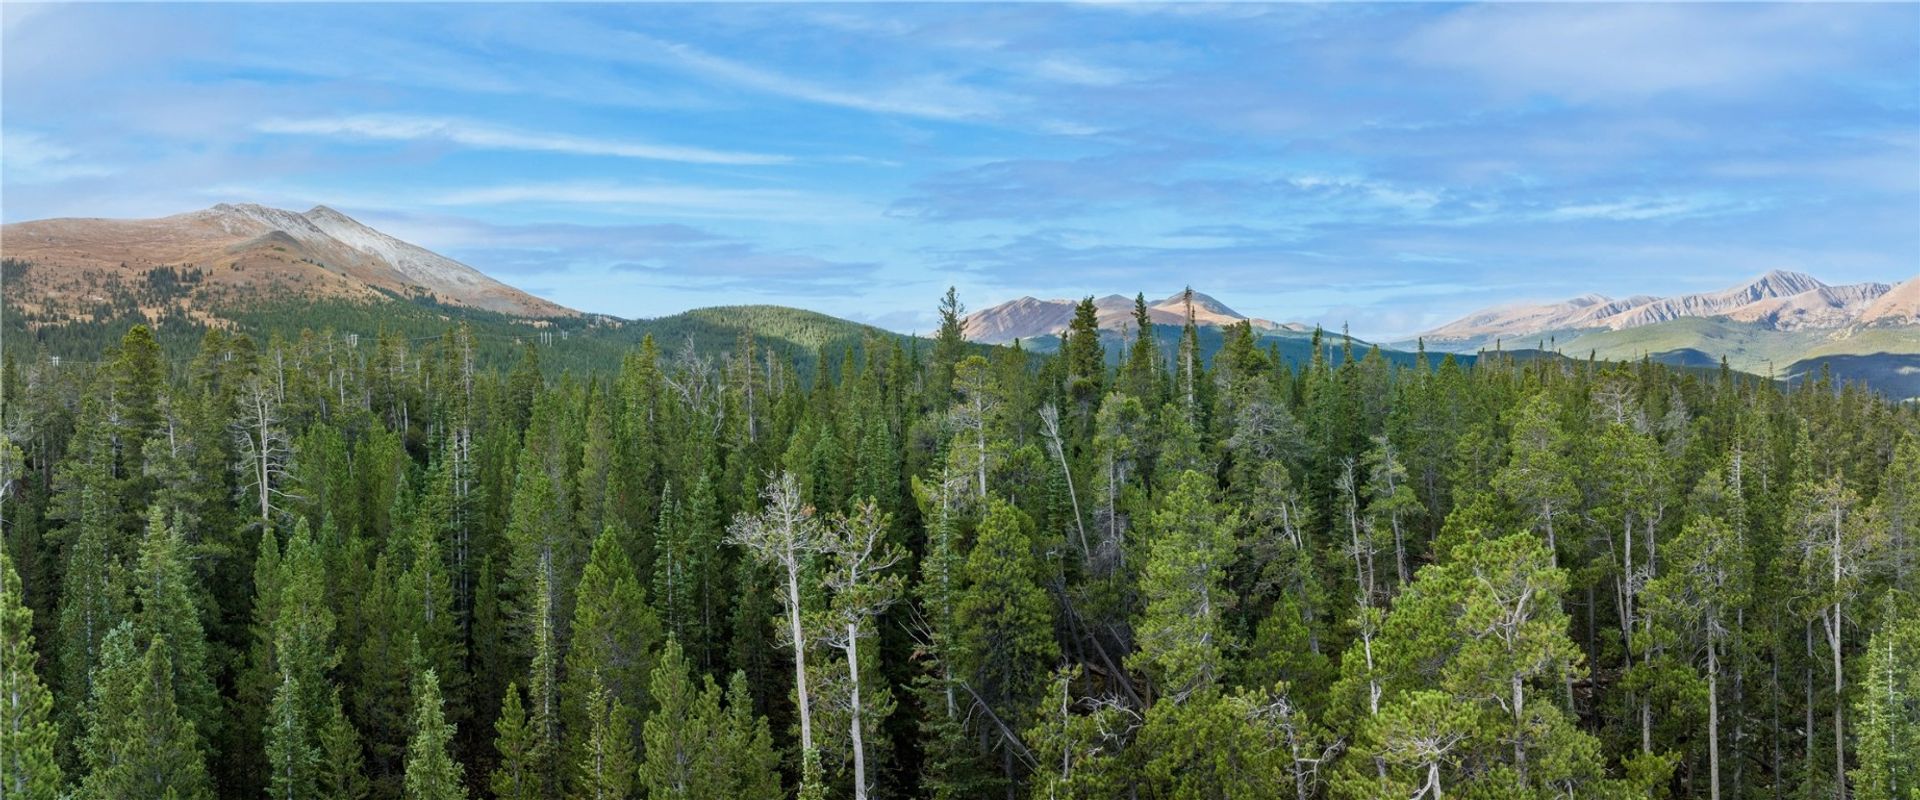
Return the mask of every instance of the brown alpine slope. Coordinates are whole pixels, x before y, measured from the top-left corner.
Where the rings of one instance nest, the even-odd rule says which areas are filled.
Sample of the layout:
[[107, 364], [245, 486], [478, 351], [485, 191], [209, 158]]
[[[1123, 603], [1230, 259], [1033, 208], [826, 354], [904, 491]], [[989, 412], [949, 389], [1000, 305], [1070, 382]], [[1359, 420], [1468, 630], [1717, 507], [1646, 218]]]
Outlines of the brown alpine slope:
[[[102, 306], [137, 305], [142, 313], [156, 318], [171, 310], [211, 323], [224, 318], [223, 310], [275, 299], [338, 299], [376, 301], [391, 295], [431, 298], [446, 304], [533, 318], [576, 316], [578, 312], [508, 286], [464, 264], [380, 232], [322, 205], [303, 213], [249, 204], [222, 204], [203, 210], [155, 219], [127, 220], [87, 218], [51, 219], [0, 225], [0, 256], [30, 265], [9, 275], [8, 300], [18, 312], [40, 319], [85, 319]], [[143, 291], [164, 284], [168, 292]]]
[[1856, 321], [1862, 325], [1920, 325], [1920, 275], [1898, 285], [1880, 297], [1862, 311]]

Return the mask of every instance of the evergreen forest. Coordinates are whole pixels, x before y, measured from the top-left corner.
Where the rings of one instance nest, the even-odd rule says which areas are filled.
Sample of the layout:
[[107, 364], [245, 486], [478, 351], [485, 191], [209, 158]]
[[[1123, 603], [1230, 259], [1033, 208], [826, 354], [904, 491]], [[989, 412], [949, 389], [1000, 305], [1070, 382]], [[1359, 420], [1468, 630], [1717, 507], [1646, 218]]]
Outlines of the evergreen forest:
[[802, 356], [739, 328], [734, 339], [647, 337], [610, 366], [578, 370], [558, 340], [483, 359], [460, 321], [348, 343], [334, 334], [209, 331], [182, 353], [135, 324], [89, 361], [9, 348], [0, 367], [0, 798], [7, 800], [825, 798], [1293, 798], [1647, 798], [1902, 800], [1920, 799], [1920, 408], [1826, 379], [1783, 385], [1733, 371], [1541, 357], [1391, 359], [1326, 335], [1296, 364], [1241, 324], [1204, 352], [1192, 323], [1177, 340], [1099, 331], [1089, 300], [1053, 353], [970, 344], [952, 291], [936, 338], [830, 339]]

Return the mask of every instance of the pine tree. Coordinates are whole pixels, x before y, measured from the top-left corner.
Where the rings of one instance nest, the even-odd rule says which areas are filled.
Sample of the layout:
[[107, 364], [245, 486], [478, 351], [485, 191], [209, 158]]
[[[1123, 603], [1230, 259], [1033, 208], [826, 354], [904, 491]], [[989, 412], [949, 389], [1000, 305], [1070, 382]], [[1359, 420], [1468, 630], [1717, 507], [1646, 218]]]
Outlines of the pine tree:
[[1223, 695], [1209, 690], [1184, 703], [1159, 703], [1147, 711], [1145, 722], [1130, 749], [1140, 752], [1140, 788], [1145, 796], [1252, 800], [1277, 797], [1288, 787], [1298, 799], [1311, 797], [1320, 750], [1308, 724], [1284, 694], [1270, 697], [1263, 693], [1237, 692]]
[[940, 321], [932, 356], [930, 388], [936, 404], [943, 404], [951, 395], [954, 367], [965, 355], [967, 349], [965, 307], [958, 301], [956, 289], [950, 286], [939, 304], [938, 313]]
[[1882, 627], [1873, 634], [1864, 653], [1860, 687], [1854, 703], [1856, 725], [1858, 766], [1850, 772], [1858, 800], [1912, 800], [1920, 795], [1920, 761], [1914, 758], [1920, 751], [1920, 607], [1912, 597], [1889, 595]]
[[[1191, 287], [1185, 287], [1182, 294], [1183, 309], [1185, 318], [1178, 349], [1174, 380], [1178, 403], [1190, 419], [1198, 421], [1207, 396], [1205, 390], [1209, 384], [1204, 373], [1205, 367], [1202, 362]], [[1316, 336], [1316, 354], [1318, 341]]]
[[1090, 295], [1076, 305], [1074, 315], [1062, 340], [1060, 352], [1066, 371], [1066, 394], [1072, 404], [1073, 418], [1079, 421], [1078, 430], [1084, 430], [1104, 394], [1106, 367], [1104, 347], [1101, 342], [1097, 307]]
[[688, 549], [692, 556], [691, 574], [695, 588], [695, 603], [697, 615], [696, 636], [690, 641], [690, 649], [701, 664], [709, 667], [718, 663], [720, 646], [718, 633], [726, 616], [732, 593], [730, 558], [725, 543], [727, 532], [720, 499], [709, 474], [703, 469], [693, 482], [682, 516]]
[[[596, 541], [578, 589], [572, 641], [564, 660], [564, 680], [560, 692], [569, 763], [578, 761], [592, 731], [592, 706], [588, 703], [594, 691], [602, 691], [625, 708], [643, 714], [651, 707], [645, 688], [653, 666], [653, 650], [662, 636], [661, 627], [644, 597], [614, 530], [609, 526]], [[630, 722], [627, 736], [637, 735], [637, 726]], [[518, 706], [517, 691], [510, 701]]]
[[83, 710], [92, 695], [92, 682], [101, 657], [102, 644], [107, 634], [126, 618], [131, 606], [127, 566], [115, 555], [119, 536], [107, 516], [111, 510], [96, 491], [87, 489], [80, 499], [84, 512], [66, 552], [59, 606], [57, 663], [59, 680], [55, 684], [59, 721], [66, 735], [77, 739], [85, 733]]
[[87, 736], [81, 747], [88, 771], [80, 786], [80, 796], [92, 798], [175, 798], [179, 800], [210, 800], [214, 795], [200, 747], [201, 736], [177, 706], [168, 647], [164, 637], [154, 637], [141, 656], [135, 647], [133, 626], [125, 622], [109, 633], [102, 645], [100, 661], [93, 680], [93, 695], [88, 705]]
[[1197, 691], [1216, 685], [1225, 672], [1224, 652], [1230, 647], [1229, 634], [1222, 620], [1233, 599], [1224, 587], [1225, 572], [1234, 555], [1233, 529], [1238, 526], [1237, 518], [1225, 514], [1216, 502], [1210, 479], [1195, 472], [1185, 472], [1154, 514], [1149, 528], [1154, 532], [1139, 586], [1146, 604], [1138, 625], [1140, 649], [1128, 662], [1149, 674], [1166, 701], [1179, 702]]
[[1143, 294], [1136, 294], [1133, 323], [1134, 329], [1134, 339], [1130, 347], [1125, 368], [1125, 391], [1149, 407], [1156, 407], [1161, 403], [1160, 376], [1161, 362], [1154, 324]]
[[1095, 423], [1092, 447], [1099, 472], [1095, 483], [1099, 496], [1094, 516], [1096, 522], [1090, 572], [1098, 576], [1108, 576], [1119, 570], [1125, 559], [1125, 542], [1128, 523], [1125, 504], [1140, 481], [1136, 476], [1146, 455], [1150, 428], [1146, 411], [1136, 400], [1116, 393], [1108, 396], [1101, 405]]
[[1089, 800], [1126, 796], [1138, 790], [1127, 750], [1130, 731], [1141, 724], [1139, 711], [1109, 698], [1075, 698], [1073, 687], [1082, 681], [1086, 673], [1076, 665], [1057, 670], [1033, 717], [1040, 720], [1029, 732], [1036, 767], [1030, 796], [1036, 798], [1069, 798]]
[[246, 668], [239, 678], [237, 690], [239, 711], [237, 739], [248, 752], [240, 761], [236, 776], [241, 786], [257, 789], [264, 787], [267, 779], [267, 765], [258, 758], [265, 753], [264, 731], [270, 728], [268, 713], [284, 679], [275, 656], [276, 621], [282, 596], [283, 573], [278, 535], [270, 526], [261, 529], [254, 561], [253, 596]]
[[150, 510], [146, 538], [142, 546], [134, 587], [137, 609], [133, 618], [138, 642], [163, 642], [167, 652], [164, 660], [174, 669], [170, 681], [178, 708], [202, 737], [202, 744], [214, 742], [223, 719], [220, 699], [209, 668], [206, 638], [201, 625], [201, 611], [192, 591], [197, 583], [186, 560], [178, 527], [167, 525], [162, 511], [157, 505]]
[[61, 796], [63, 772], [55, 756], [60, 734], [52, 715], [53, 697], [37, 673], [38, 656], [34, 649], [32, 613], [22, 601], [21, 584], [5, 547], [0, 545], [0, 795], [21, 800], [55, 800]]
[[594, 686], [587, 699], [590, 710], [589, 732], [575, 762], [570, 796], [576, 800], [624, 800], [629, 796], [636, 771], [635, 757], [631, 740], [632, 724], [625, 706], [602, 687]]
[[1640, 796], [1665, 779], [1671, 763], [1656, 754], [1628, 765], [1626, 778], [1612, 777], [1601, 760], [1598, 741], [1577, 726], [1553, 697], [1581, 670], [1580, 654], [1566, 634], [1567, 620], [1560, 601], [1566, 585], [1565, 571], [1554, 568], [1542, 542], [1528, 532], [1492, 539], [1472, 535], [1457, 543], [1441, 562], [1427, 567], [1395, 602], [1380, 635], [1365, 639], [1365, 655], [1378, 670], [1362, 678], [1354, 652], [1349, 650], [1347, 687], [1369, 693], [1370, 714], [1358, 726], [1360, 735], [1336, 777], [1336, 797], [1423, 796], [1436, 788], [1460, 794], [1514, 787], [1526, 792], [1599, 797]]
[[615, 467], [615, 447], [608, 400], [597, 386], [588, 393], [589, 406], [585, 431], [586, 438], [581, 444], [580, 468], [576, 480], [579, 496], [577, 529], [586, 533], [600, 532], [607, 524], [607, 513], [616, 499], [612, 491], [613, 471]]
[[355, 622], [357, 643], [348, 688], [353, 723], [361, 733], [367, 757], [366, 768], [376, 785], [394, 786], [403, 771], [411, 705], [409, 696], [414, 649], [407, 621], [410, 610], [401, 598], [400, 584], [388, 554], [377, 556], [362, 599], [360, 619]]
[[327, 715], [319, 731], [319, 752], [320, 760], [317, 779], [317, 796], [338, 800], [364, 800], [370, 793], [370, 786], [365, 771], [360, 737], [345, 713], [339, 692], [336, 688], [329, 696]]
[[703, 760], [705, 744], [699, 726], [702, 700], [697, 685], [689, 678], [689, 667], [677, 642], [668, 638], [650, 678], [650, 693], [657, 707], [643, 724], [644, 758], [639, 769], [640, 781], [648, 798], [703, 798], [701, 781], [708, 777], [699, 773], [698, 766]]
[[447, 559], [441, 538], [444, 528], [442, 521], [424, 513], [404, 528], [411, 533], [408, 544], [409, 563], [394, 585], [402, 610], [402, 624], [412, 650], [408, 657], [432, 668], [443, 677], [441, 688], [450, 705], [449, 719], [457, 727], [468, 719], [471, 705], [464, 643], [454, 605], [454, 586], [447, 569]]
[[[550, 606], [537, 612], [532, 639], [533, 651], [528, 672], [529, 694], [528, 725], [537, 744], [530, 751], [535, 757], [533, 764], [533, 778], [542, 796], [550, 796], [558, 787], [561, 776], [558, 766], [562, 752], [559, 688], [558, 684], [559, 658], [556, 628], [552, 621], [556, 612]], [[536, 573], [533, 590], [536, 597], [552, 598], [550, 571], [543, 569]]]
[[[772, 797], [781, 793], [778, 769], [781, 757], [774, 747], [767, 719], [756, 715], [744, 672], [735, 672], [730, 679], [725, 695], [725, 710], [713, 729], [718, 733], [717, 756], [712, 759], [713, 769], [721, 778], [719, 798]], [[718, 688], [710, 685], [708, 691], [717, 696]]]
[[[1845, 672], [1843, 654], [1846, 610], [1860, 592], [1870, 540], [1864, 526], [1852, 515], [1859, 498], [1837, 472], [1824, 478], [1806, 477], [1794, 488], [1795, 546], [1801, 557], [1801, 572], [1817, 602], [1818, 621], [1828, 644], [1833, 694], [1832, 723], [1834, 758], [1833, 783], [1841, 800], [1846, 798]], [[1802, 465], [1811, 466], [1808, 458], [1802, 454]]]
[[[765, 717], [755, 717], [743, 674], [736, 673], [724, 694], [709, 677], [701, 687], [689, 675], [690, 666], [677, 642], [667, 641], [650, 678], [650, 691], [658, 707], [643, 725], [644, 756], [637, 773], [645, 797], [690, 800], [723, 800], [781, 796], [777, 754], [774, 750]], [[817, 780], [817, 762], [803, 772], [803, 779]]]
[[277, 800], [297, 800], [318, 796], [318, 770], [321, 753], [312, 740], [313, 720], [305, 718], [301, 702], [302, 692], [298, 680], [288, 674], [274, 694], [265, 731], [267, 764], [269, 773], [268, 796]]
[[[1752, 566], [1739, 530], [1711, 513], [1697, 514], [1665, 550], [1668, 566], [1663, 575], [1647, 588], [1648, 611], [1655, 618], [1657, 634], [1679, 636], [1688, 645], [1681, 652], [1702, 652], [1706, 684], [1704, 693], [1708, 712], [1707, 743], [1709, 796], [1714, 800], [1721, 798], [1721, 674], [1727, 661], [1737, 611], [1750, 603]], [[1719, 475], [1710, 473], [1705, 483], [1718, 483]]]
[[[328, 743], [329, 736], [350, 738], [352, 747], [358, 748], [358, 739], [339, 704], [339, 694], [328, 676], [340, 661], [334, 638], [336, 619], [328, 600], [326, 565], [319, 546], [311, 539], [305, 519], [298, 520], [284, 559], [274, 558], [277, 574], [266, 578], [260, 590], [276, 592], [277, 599], [255, 610], [271, 618], [270, 655], [258, 656], [280, 678], [262, 725], [270, 795], [279, 798], [319, 797], [324, 788], [351, 793], [360, 771], [356, 758], [341, 762], [347, 742]], [[263, 552], [273, 554], [270, 537], [263, 541]]]
[[1412, 568], [1409, 555], [1412, 518], [1416, 517], [1424, 508], [1413, 491], [1406, 469], [1394, 444], [1383, 434], [1372, 438], [1373, 447], [1363, 456], [1368, 472], [1367, 485], [1370, 496], [1368, 504], [1369, 523], [1374, 530], [1386, 529], [1392, 534], [1398, 587], [1403, 587], [1411, 580]]
[[1560, 407], [1544, 392], [1532, 397], [1519, 409], [1511, 436], [1511, 459], [1493, 478], [1492, 486], [1528, 512], [1532, 527], [1544, 537], [1550, 552], [1558, 565], [1559, 551], [1556, 523], [1563, 517], [1577, 513], [1580, 496], [1573, 479], [1574, 468], [1568, 455], [1571, 444], [1558, 422]]
[[669, 483], [661, 497], [659, 519], [654, 524], [654, 554], [652, 598], [658, 604], [665, 634], [687, 642], [692, 639], [698, 615], [695, 575], [697, 567], [689, 540], [688, 525], [684, 522], [682, 506]]
[[495, 724], [496, 736], [494, 744], [498, 760], [489, 780], [491, 790], [498, 800], [538, 800], [544, 792], [540, 771], [546, 757], [542, 750], [543, 744], [529, 725], [517, 684], [509, 684], [502, 702], [502, 710]]
[[449, 746], [455, 734], [455, 727], [445, 720], [442, 698], [436, 673], [429, 668], [417, 678], [413, 687], [413, 733], [408, 745], [404, 778], [404, 797], [408, 800], [464, 800], [467, 796], [463, 775], [464, 767], [452, 758]]
[[986, 723], [992, 731], [984, 737], [998, 753], [1003, 782], [1011, 793], [1017, 779], [1014, 732], [1024, 727], [1028, 712], [1039, 699], [1059, 652], [1053, 637], [1053, 605], [1044, 588], [1045, 570], [1035, 552], [1031, 522], [1019, 509], [996, 497], [989, 501], [964, 567], [954, 607], [954, 678], [962, 682], [968, 712], [978, 703], [995, 723]]
[[1920, 434], [1908, 434], [1899, 440], [1887, 470], [1881, 491], [1874, 504], [1874, 517], [1881, 529], [1881, 544], [1893, 588], [1911, 594], [1920, 593]]
[[[569, 455], [580, 452], [566, 438], [566, 414], [557, 391], [538, 396], [539, 410], [527, 432], [514, 475], [510, 512], [506, 532], [508, 570], [503, 576], [507, 594], [514, 599], [515, 641], [528, 648], [541, 625], [552, 626], [558, 640], [564, 640], [563, 626], [571, 619], [571, 588], [588, 551], [586, 537], [576, 534], [571, 506]], [[545, 590], [537, 588], [544, 575]]]

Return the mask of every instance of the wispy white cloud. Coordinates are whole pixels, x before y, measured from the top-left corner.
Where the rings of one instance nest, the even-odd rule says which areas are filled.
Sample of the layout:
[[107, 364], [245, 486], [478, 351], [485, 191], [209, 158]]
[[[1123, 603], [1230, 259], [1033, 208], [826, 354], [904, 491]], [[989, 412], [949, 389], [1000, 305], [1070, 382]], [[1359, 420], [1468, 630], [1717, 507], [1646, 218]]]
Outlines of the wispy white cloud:
[[809, 192], [780, 189], [742, 189], [683, 184], [653, 183], [576, 182], [539, 183], [535, 182], [455, 189], [421, 198], [425, 204], [436, 206], [502, 206], [516, 204], [603, 206], [670, 216], [753, 219], [760, 220], [845, 220], [861, 216], [872, 218], [879, 212], [836, 197]]
[[533, 151], [703, 164], [760, 165], [789, 163], [792, 159], [780, 155], [718, 150], [548, 132], [527, 131], [456, 118], [382, 114], [297, 119], [277, 118], [259, 122], [254, 129], [264, 133], [400, 141], [436, 141], [480, 149]]
[[1042, 58], [1032, 66], [1032, 72], [1038, 77], [1057, 82], [1093, 86], [1110, 86], [1134, 80], [1136, 76], [1129, 70], [1061, 55]]
[[1589, 220], [1612, 221], [1642, 221], [1696, 217], [1750, 210], [1754, 204], [1690, 197], [1656, 197], [1570, 204], [1552, 208], [1539, 216], [1549, 221], [1578, 221]]
[[1001, 116], [1010, 99], [1000, 93], [938, 74], [914, 76], [895, 83], [854, 88], [843, 88], [797, 77], [717, 55], [683, 43], [662, 40], [640, 34], [632, 34], [642, 48], [664, 53], [670, 62], [692, 73], [752, 90], [796, 100], [875, 113], [943, 120], [985, 119]]

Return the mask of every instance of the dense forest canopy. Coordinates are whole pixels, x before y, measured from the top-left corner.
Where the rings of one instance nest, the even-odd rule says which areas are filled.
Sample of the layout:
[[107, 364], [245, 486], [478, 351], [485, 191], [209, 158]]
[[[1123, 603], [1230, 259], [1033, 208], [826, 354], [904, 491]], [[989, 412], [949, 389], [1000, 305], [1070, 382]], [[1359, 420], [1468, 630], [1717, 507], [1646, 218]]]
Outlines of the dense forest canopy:
[[1149, 798], [1920, 798], [1920, 412], [1854, 387], [1813, 380], [1791, 388], [1724, 370], [1497, 357], [1394, 363], [1329, 337], [1298, 367], [1238, 326], [1207, 361], [1191, 325], [1177, 340], [1102, 336], [1088, 310], [1049, 355], [968, 345], [951, 292], [935, 341], [817, 336], [805, 358], [745, 334], [729, 342], [646, 337], [615, 368], [542, 372], [554, 348], [522, 346], [509, 366], [489, 366], [467, 325], [344, 347], [321, 335], [261, 341], [215, 329], [176, 359], [141, 325], [93, 361], [4, 354], [0, 478], [0, 798], [66, 798]]

